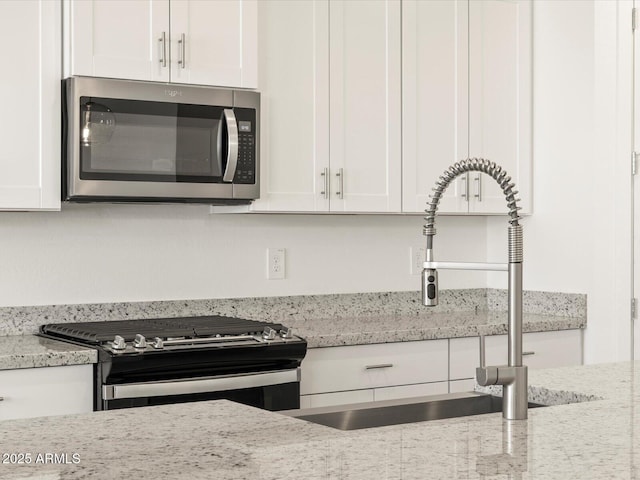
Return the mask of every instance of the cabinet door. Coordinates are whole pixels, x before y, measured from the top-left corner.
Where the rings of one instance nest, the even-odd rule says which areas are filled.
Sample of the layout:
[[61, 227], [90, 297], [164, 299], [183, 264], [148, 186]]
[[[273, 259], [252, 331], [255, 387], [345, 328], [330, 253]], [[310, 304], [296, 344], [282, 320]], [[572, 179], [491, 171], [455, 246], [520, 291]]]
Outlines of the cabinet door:
[[59, 20], [61, 13], [60, 1], [39, 0], [35, 1], [0, 1], [0, 40], [5, 47], [3, 51], [3, 60], [6, 66], [11, 66], [0, 79], [0, 88], [3, 93], [3, 114], [0, 119], [0, 209], [14, 210], [60, 209], [60, 130], [61, 26]]
[[0, 396], [3, 400], [0, 404], [0, 420], [35, 417], [41, 416], [85, 413], [93, 411], [93, 365], [77, 365], [73, 366], [47, 367], [0, 371]]
[[249, 88], [257, 88], [257, 0], [232, 0], [198, 1], [171, 0], [171, 82]]
[[448, 379], [448, 340], [431, 340], [425, 341], [350, 346], [310, 349], [302, 363], [301, 394], [309, 394], [353, 390], [445, 381]]
[[329, 0], [304, 0], [293, 2], [287, 0], [259, 2], [258, 8], [259, 56], [261, 104], [261, 198], [253, 203], [251, 209], [255, 211], [329, 211], [328, 175], [329, 159], [329, 31], [328, 21]]
[[374, 402], [374, 389], [366, 389], [364, 390], [357, 390], [308, 395], [301, 395], [300, 402], [300, 408], [313, 408], [358, 403]]
[[[522, 201], [523, 212], [531, 212], [531, 60], [532, 39], [531, 30], [531, 2], [527, 0], [483, 0], [469, 2], [469, 156], [490, 159], [505, 168], [516, 184]], [[502, 191], [496, 182], [485, 174], [472, 173], [469, 180], [471, 192], [470, 213], [506, 213], [506, 203]]]
[[[440, 175], [453, 163], [468, 157], [468, 2], [464, 0], [437, 0], [429, 1], [405, 0], [402, 5], [403, 11], [402, 19], [403, 121], [403, 179], [403, 212], [421, 212], [425, 210], [433, 186]], [[468, 212], [466, 175], [455, 180], [447, 189], [440, 202], [439, 212]]]
[[439, 382], [419, 384], [395, 386], [374, 389], [374, 400], [377, 401], [401, 399], [408, 398], [435, 395], [446, 394], [449, 390], [447, 381]]
[[368, 0], [356, 1], [336, 0], [329, 3], [330, 33], [330, 105], [331, 211], [397, 212], [401, 211], [401, 103], [400, 0]]
[[67, 0], [65, 4], [65, 76], [78, 75], [139, 80], [169, 81], [169, 0]]
[[[523, 338], [523, 363], [530, 368], [544, 368], [581, 365], [583, 348], [582, 343], [582, 330], [565, 330], [559, 331], [524, 333]], [[453, 380], [475, 378], [475, 369], [479, 364], [479, 342], [478, 337], [450, 339], [450, 367], [449, 378]], [[506, 365], [508, 360], [507, 353], [508, 341], [506, 335], [485, 336], [486, 358], [486, 365]]]

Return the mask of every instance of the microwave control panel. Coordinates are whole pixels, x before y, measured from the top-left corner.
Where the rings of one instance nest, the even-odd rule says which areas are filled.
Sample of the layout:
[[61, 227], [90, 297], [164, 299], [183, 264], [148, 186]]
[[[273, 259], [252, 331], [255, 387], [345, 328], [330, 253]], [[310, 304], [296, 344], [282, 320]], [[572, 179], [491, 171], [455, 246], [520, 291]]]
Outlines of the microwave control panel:
[[238, 159], [236, 171], [233, 182], [237, 184], [255, 184], [256, 172], [256, 111], [252, 109], [240, 108], [234, 108], [234, 112], [238, 123]]

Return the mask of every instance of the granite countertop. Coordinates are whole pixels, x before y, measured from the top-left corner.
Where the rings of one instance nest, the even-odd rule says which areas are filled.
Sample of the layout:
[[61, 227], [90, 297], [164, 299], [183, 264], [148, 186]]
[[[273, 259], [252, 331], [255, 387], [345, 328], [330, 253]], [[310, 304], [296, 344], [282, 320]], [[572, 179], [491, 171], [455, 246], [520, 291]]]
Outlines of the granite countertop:
[[[505, 422], [499, 413], [346, 432], [226, 401], [202, 402], [0, 422], [1, 453], [0, 479], [111, 479], [115, 478], [162, 479], [281, 480], [372, 479], [399, 480], [453, 478], [476, 478], [593, 479], [636, 478], [640, 467], [640, 363], [621, 363], [530, 371], [530, 396], [554, 404], [579, 400], [584, 402], [531, 409], [527, 421]], [[29, 464], [15, 464], [26, 457], [31, 458]]]
[[31, 335], [16, 335], [14, 336], [0, 337], [0, 370], [24, 368], [88, 364], [97, 362], [97, 353], [94, 349], [86, 348], [63, 342]]
[[[416, 315], [408, 314], [315, 319], [292, 319], [282, 322], [294, 330], [295, 334], [301, 336], [307, 340], [309, 348], [409, 341], [486, 335], [507, 334], [507, 312], [487, 311], [475, 312], [469, 311]], [[98, 361], [95, 350], [44, 338], [33, 335], [12, 335], [0, 338], [0, 370], [65, 365], [89, 364]], [[586, 327], [586, 318], [532, 314], [523, 314], [523, 327], [525, 332], [551, 331], [581, 328]]]
[[[409, 314], [399, 315], [359, 316], [340, 318], [308, 319], [290, 319], [283, 323], [293, 329], [294, 333], [306, 339], [309, 348], [396, 342], [465, 337], [483, 335], [507, 334], [507, 312], [493, 311], [458, 311], [416, 315]], [[560, 316], [523, 313], [523, 332], [552, 331], [585, 328], [587, 324], [586, 316]]]

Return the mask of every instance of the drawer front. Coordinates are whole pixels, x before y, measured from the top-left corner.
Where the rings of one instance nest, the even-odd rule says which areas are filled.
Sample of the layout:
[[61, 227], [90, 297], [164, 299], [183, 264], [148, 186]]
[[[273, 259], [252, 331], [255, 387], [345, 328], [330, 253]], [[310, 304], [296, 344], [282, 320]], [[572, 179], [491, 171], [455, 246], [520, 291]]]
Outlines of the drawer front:
[[347, 404], [372, 402], [374, 399], [374, 389], [367, 389], [365, 390], [359, 390], [307, 395], [301, 395], [300, 400], [300, 408], [309, 408], [324, 407]]
[[77, 365], [71, 366], [45, 367], [0, 371], [0, 396], [3, 400], [0, 404], [0, 420], [91, 412], [93, 408], [93, 376], [92, 365]]
[[409, 342], [310, 349], [302, 365], [301, 394], [321, 393], [443, 381], [448, 380], [448, 340]]
[[[582, 329], [558, 331], [527, 333], [523, 335], [523, 363], [530, 368], [543, 368], [582, 365]], [[479, 364], [479, 342], [478, 337], [470, 337], [450, 339], [450, 380], [475, 378], [475, 369]], [[508, 344], [506, 335], [485, 336], [486, 356], [486, 365], [506, 365], [508, 360], [507, 355]]]
[[433, 383], [411, 385], [395, 386], [390, 387], [378, 388], [374, 390], [374, 401], [391, 400], [423, 396], [444, 394], [448, 393], [448, 382], [435, 382]]

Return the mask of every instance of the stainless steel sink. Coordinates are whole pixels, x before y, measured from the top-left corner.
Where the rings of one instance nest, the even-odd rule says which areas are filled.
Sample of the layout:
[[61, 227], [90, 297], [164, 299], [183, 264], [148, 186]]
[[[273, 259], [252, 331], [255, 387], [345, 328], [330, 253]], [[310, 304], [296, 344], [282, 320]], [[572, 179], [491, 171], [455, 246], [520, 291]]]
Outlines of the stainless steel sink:
[[[502, 411], [502, 398], [494, 396], [471, 392], [412, 398], [408, 399], [374, 402], [326, 407], [293, 410], [278, 412], [283, 414], [311, 422], [343, 430], [351, 430], [434, 420], [498, 412]], [[530, 408], [543, 406], [536, 404], [528, 403]]]

